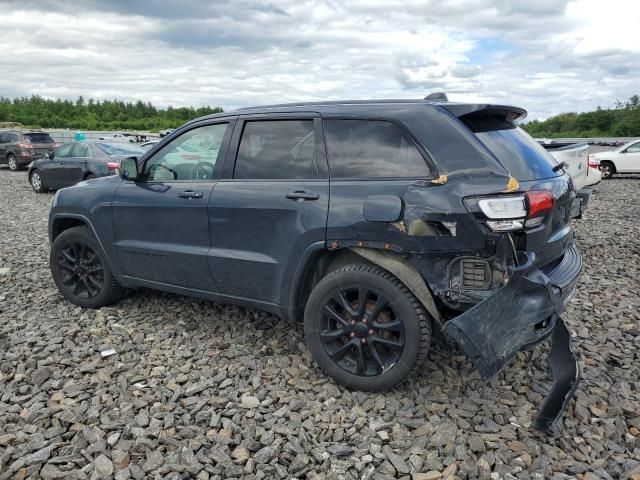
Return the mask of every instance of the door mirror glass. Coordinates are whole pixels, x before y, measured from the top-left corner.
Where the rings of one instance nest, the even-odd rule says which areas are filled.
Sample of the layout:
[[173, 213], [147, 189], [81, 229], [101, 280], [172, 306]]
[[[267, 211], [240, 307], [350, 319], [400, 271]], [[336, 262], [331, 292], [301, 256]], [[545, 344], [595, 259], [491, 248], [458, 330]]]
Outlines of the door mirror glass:
[[138, 178], [138, 166], [136, 157], [128, 157], [121, 160], [119, 170], [120, 175], [122, 179], [136, 181]]

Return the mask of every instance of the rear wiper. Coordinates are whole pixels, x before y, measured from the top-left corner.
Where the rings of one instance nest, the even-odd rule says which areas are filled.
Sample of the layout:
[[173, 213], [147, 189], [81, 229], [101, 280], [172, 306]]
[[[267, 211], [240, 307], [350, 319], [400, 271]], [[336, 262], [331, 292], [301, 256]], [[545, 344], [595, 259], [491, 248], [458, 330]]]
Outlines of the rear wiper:
[[568, 164], [564, 161], [562, 161], [552, 168], [552, 171], [555, 172], [559, 171], [560, 169], [564, 169], [568, 168]]

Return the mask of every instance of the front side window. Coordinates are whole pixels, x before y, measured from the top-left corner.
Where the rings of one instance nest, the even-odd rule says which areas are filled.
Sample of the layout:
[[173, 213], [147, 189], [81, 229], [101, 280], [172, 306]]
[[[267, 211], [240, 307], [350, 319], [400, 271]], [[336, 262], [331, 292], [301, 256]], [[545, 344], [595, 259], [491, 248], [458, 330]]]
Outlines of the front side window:
[[408, 135], [397, 125], [389, 121], [375, 120], [354, 120], [330, 119], [324, 121], [331, 176], [335, 178], [360, 178], [393, 177], [406, 178], [430, 176], [430, 170], [422, 155]]
[[247, 121], [244, 127], [237, 155], [233, 178], [238, 179], [312, 179], [320, 177], [316, 156], [316, 145], [313, 120], [276, 120], [274, 121]]
[[638, 143], [636, 143], [629, 146], [626, 151], [628, 153], [636, 153], [640, 152], [640, 142]]
[[67, 143], [55, 150], [55, 152], [54, 156], [57, 158], [66, 158], [70, 156], [72, 148], [74, 147], [74, 143]]
[[220, 159], [220, 152], [224, 136], [229, 123], [219, 123], [221, 124], [209, 125], [195, 128], [184, 133], [163, 147], [146, 162], [144, 174], [147, 181], [197, 180], [208, 180], [213, 178], [215, 165]]

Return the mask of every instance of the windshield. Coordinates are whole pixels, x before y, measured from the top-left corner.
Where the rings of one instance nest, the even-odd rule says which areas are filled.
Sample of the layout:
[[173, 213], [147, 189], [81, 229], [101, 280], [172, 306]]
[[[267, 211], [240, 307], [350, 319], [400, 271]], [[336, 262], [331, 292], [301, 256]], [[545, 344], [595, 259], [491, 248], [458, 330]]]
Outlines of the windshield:
[[102, 143], [96, 143], [95, 145], [102, 151], [108, 155], [137, 155], [145, 152], [143, 149], [139, 147], [131, 145], [112, 144]]
[[29, 143], [54, 143], [53, 138], [47, 133], [27, 133], [23, 135]]
[[559, 176], [563, 174], [563, 170], [553, 171], [557, 164], [553, 157], [537, 142], [523, 130], [511, 122], [494, 116], [469, 114], [460, 118], [473, 132], [476, 136], [500, 161], [513, 177], [520, 181], [535, 180]]

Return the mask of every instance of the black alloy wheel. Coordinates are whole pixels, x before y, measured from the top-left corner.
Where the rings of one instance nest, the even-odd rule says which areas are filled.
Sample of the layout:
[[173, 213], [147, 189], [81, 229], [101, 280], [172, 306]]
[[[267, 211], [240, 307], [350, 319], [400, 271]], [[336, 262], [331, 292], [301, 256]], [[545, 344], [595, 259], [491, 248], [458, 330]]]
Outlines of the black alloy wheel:
[[69, 243], [63, 248], [58, 251], [56, 260], [61, 274], [61, 279], [64, 286], [70, 290], [73, 295], [82, 298], [88, 299], [98, 296], [104, 285], [104, 270], [101, 262], [97, 254], [92, 248], [85, 244], [78, 241], [74, 241]]
[[378, 375], [391, 368], [398, 362], [405, 347], [405, 332], [404, 323], [393, 308], [393, 302], [385, 295], [367, 286], [341, 288], [325, 303], [322, 315], [321, 337], [326, 351], [330, 358], [350, 374], [366, 376]]
[[323, 371], [337, 382], [350, 388], [369, 391], [377, 391], [390, 388], [417, 372], [427, 355], [431, 337], [431, 319], [422, 305], [400, 280], [384, 269], [369, 264], [351, 264], [328, 273], [313, 289], [305, 306], [304, 327], [306, 341], [314, 359]]
[[85, 308], [97, 308], [114, 303], [121, 297], [124, 291], [113, 275], [106, 261], [106, 257], [92, 231], [87, 226], [78, 226], [64, 231], [57, 236], [52, 244], [50, 258], [50, 267], [54, 281], [60, 292], [68, 301]]

